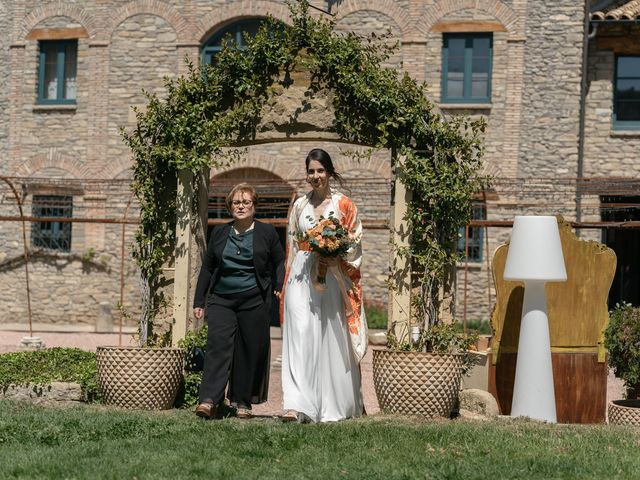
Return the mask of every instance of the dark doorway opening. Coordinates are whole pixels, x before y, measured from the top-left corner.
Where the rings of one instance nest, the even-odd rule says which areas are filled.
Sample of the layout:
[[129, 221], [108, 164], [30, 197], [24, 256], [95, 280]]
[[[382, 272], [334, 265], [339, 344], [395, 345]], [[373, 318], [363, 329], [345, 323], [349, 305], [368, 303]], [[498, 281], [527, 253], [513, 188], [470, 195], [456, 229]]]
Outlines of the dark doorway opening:
[[[609, 296], [609, 307], [613, 308], [617, 303], [626, 302], [640, 307], [640, 230], [628, 228], [608, 228], [603, 231], [603, 242], [615, 251], [617, 258], [616, 270]], [[601, 196], [601, 202], [602, 220], [620, 222], [640, 220], [640, 196]]]

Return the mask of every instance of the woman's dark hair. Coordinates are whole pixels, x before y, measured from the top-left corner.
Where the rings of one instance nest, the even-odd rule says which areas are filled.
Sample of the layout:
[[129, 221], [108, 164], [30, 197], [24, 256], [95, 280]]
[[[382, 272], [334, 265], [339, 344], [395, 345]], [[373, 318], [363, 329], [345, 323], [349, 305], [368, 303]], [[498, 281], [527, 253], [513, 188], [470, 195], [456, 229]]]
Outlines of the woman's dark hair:
[[305, 160], [305, 167], [307, 171], [309, 167], [310, 161], [314, 160], [320, 162], [330, 177], [338, 181], [341, 187], [346, 187], [345, 182], [340, 174], [336, 171], [331, 158], [329, 154], [324, 150], [319, 148], [315, 148], [310, 151], [307, 156]]

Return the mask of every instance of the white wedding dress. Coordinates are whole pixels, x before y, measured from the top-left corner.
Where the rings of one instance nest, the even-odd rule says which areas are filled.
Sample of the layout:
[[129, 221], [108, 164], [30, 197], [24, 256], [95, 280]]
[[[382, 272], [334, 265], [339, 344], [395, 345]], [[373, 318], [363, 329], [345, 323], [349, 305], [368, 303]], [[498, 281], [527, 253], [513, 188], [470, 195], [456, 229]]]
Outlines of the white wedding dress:
[[[330, 269], [326, 276], [326, 284], [319, 288], [311, 282], [316, 275], [317, 261], [315, 253], [299, 249], [297, 243], [290, 238], [289, 247], [288, 271], [284, 294], [282, 373], [283, 405], [285, 410], [294, 410], [305, 414], [314, 422], [336, 421], [362, 415], [363, 407], [359, 362], [364, 351], [355, 356], [345, 313], [344, 292], [336, 278], [340, 271]], [[289, 224], [289, 236], [296, 232], [303, 232], [314, 226], [314, 208], [308, 203], [308, 196], [300, 198], [294, 206]], [[338, 218], [340, 194], [336, 193], [324, 213], [325, 218], [331, 212]], [[359, 241], [357, 250], [351, 257], [357, 257], [358, 276], [361, 253]], [[343, 287], [351, 288], [351, 280], [343, 274]], [[361, 319], [366, 335], [366, 322], [362, 308]]]

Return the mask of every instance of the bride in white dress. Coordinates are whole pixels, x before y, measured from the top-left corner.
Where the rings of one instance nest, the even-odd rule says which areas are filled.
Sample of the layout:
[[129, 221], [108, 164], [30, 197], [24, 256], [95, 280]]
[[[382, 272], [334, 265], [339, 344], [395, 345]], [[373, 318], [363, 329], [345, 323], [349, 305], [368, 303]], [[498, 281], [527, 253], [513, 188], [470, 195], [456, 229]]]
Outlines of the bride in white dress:
[[[331, 179], [342, 180], [335, 170], [330, 157], [323, 149], [313, 149], [306, 158], [307, 180], [313, 190], [295, 202], [289, 218], [287, 270], [283, 295], [283, 338], [282, 371], [283, 402], [286, 412], [282, 419], [317, 422], [335, 421], [363, 415], [363, 405], [359, 363], [366, 351], [368, 340], [360, 280], [360, 266], [362, 258], [361, 240], [362, 230], [356, 207], [352, 200], [331, 187]], [[320, 216], [328, 217], [331, 213], [340, 220], [354, 238], [356, 244], [341, 258], [325, 258], [309, 251], [308, 245], [296, 241], [296, 233], [302, 233], [316, 225]], [[319, 264], [327, 265], [326, 284], [317, 282]]]

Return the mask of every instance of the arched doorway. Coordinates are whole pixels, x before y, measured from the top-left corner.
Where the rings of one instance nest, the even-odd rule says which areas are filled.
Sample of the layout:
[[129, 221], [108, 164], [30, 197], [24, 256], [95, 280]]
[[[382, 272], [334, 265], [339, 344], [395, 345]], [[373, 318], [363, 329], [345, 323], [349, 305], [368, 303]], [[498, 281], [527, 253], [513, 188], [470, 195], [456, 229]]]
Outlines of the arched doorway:
[[223, 172], [212, 177], [209, 184], [208, 211], [209, 225], [211, 226], [228, 221], [231, 217], [225, 205], [226, 196], [233, 186], [242, 182], [248, 183], [256, 188], [259, 198], [259, 202], [256, 211], [256, 218], [274, 225], [279, 230], [284, 228], [286, 234], [287, 219], [290, 206], [295, 192], [293, 187], [279, 176], [267, 170], [251, 167], [239, 168]]

